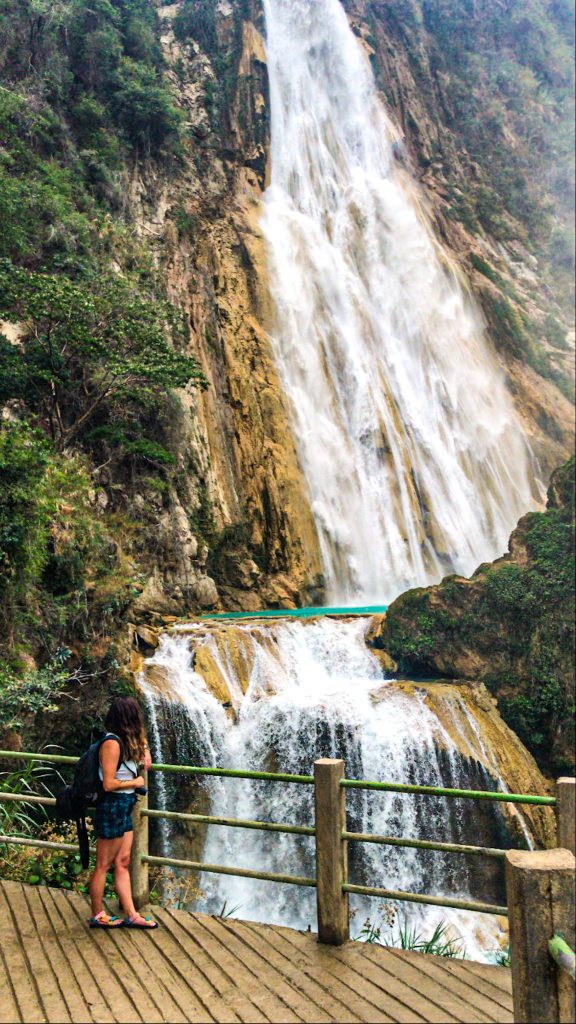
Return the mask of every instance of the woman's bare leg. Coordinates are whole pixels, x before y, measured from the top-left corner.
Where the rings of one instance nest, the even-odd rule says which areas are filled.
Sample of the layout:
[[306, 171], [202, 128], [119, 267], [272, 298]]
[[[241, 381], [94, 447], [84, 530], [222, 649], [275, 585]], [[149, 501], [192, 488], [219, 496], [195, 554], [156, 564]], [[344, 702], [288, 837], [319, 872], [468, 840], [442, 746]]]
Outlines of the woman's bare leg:
[[103, 911], [103, 899], [107, 873], [114, 862], [123, 841], [122, 838], [106, 840], [108, 839], [97, 839], [96, 864], [90, 883], [89, 889], [93, 916], [96, 916]]
[[145, 926], [147, 921], [139, 914], [134, 905], [129, 870], [131, 850], [133, 841], [133, 831], [124, 834], [121, 846], [115, 857], [114, 866], [115, 887], [124, 913], [133, 923]]
[[114, 870], [115, 888], [118, 895], [120, 904], [126, 917], [133, 917], [138, 913], [134, 907], [129, 870], [131, 851], [133, 839], [133, 831], [125, 833], [121, 841], [120, 846], [116, 853], [114, 860]]

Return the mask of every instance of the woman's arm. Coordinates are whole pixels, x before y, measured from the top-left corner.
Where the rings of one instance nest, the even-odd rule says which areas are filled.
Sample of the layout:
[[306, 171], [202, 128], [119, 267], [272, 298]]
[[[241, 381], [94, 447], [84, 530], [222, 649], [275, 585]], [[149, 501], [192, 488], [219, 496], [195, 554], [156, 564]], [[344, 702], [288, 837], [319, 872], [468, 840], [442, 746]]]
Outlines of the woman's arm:
[[148, 771], [152, 763], [150, 748], [148, 744], [148, 740], [145, 738], [144, 742], [143, 751], [143, 757], [142, 761], [144, 770]]
[[140, 776], [134, 779], [120, 781], [115, 778], [120, 754], [120, 745], [118, 741], [114, 739], [109, 739], [104, 742], [100, 749], [100, 758], [102, 767], [103, 781], [103, 787], [106, 792], [112, 792], [135, 788], [139, 787], [144, 785], [144, 779]]

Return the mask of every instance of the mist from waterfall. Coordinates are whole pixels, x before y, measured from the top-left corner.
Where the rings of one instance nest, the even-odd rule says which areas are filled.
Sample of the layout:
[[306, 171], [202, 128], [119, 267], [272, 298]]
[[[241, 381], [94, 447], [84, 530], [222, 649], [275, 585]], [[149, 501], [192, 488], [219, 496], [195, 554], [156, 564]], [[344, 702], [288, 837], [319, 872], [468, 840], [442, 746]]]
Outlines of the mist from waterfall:
[[271, 174], [262, 224], [269, 254], [270, 284], [277, 317], [272, 342], [288, 402], [318, 532], [329, 603], [387, 602], [409, 587], [435, 582], [448, 572], [467, 574], [505, 550], [512, 526], [536, 501], [530, 454], [501, 372], [485, 340], [479, 315], [433, 236], [417, 188], [393, 158], [399, 136], [379, 100], [368, 58], [352, 30], [339, 0], [264, 0], [271, 113]]
[[[166, 635], [148, 666], [162, 670], [169, 689], [150, 685], [150, 668], [141, 680], [158, 744], [157, 758], [175, 763], [311, 774], [315, 757], [344, 757], [348, 777], [466, 788], [506, 789], [493, 752], [470, 708], [456, 687], [445, 687], [441, 717], [427, 697], [427, 689], [387, 681], [378, 660], [366, 646], [365, 635], [370, 619], [340, 620], [325, 618], [306, 624], [286, 620], [268, 624], [235, 625], [222, 639], [202, 625], [186, 627], [186, 635]], [[353, 831], [499, 846], [509, 844], [507, 821], [498, 805], [394, 794], [348, 791], [348, 828]], [[502, 902], [499, 866], [458, 855], [358, 843], [349, 845], [351, 880], [357, 883]], [[202, 777], [191, 801], [211, 815], [309, 825], [314, 823], [312, 786]], [[316, 930], [315, 894], [302, 888], [204, 873], [199, 882], [204, 895], [195, 908], [214, 913], [236, 907], [236, 916]], [[193, 860], [306, 876], [315, 875], [312, 838], [209, 826]], [[429, 936], [440, 920], [448, 921], [463, 938], [469, 955], [478, 957], [497, 947], [498, 926], [490, 917], [451, 910], [406, 905], [399, 913]], [[200, 650], [209, 651], [210, 663], [230, 694], [232, 707], [228, 712], [213, 694], [214, 677], [204, 678], [197, 668]], [[352, 936], [379, 911], [372, 900], [353, 897]], [[190, 858], [190, 841], [168, 823], [159, 838], [164, 854], [177, 848]], [[166, 777], [159, 802], [184, 809], [184, 783]]]

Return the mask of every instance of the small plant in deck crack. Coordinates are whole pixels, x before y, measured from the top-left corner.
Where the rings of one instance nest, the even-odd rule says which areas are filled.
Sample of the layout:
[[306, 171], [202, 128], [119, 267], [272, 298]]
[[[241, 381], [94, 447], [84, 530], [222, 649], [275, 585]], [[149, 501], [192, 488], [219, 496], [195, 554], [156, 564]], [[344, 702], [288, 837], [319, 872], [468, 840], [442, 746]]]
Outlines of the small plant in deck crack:
[[214, 916], [221, 920], [226, 920], [232, 918], [239, 909], [241, 908], [242, 904], [235, 905], [235, 906], [227, 910], [227, 902], [225, 900], [219, 913]]
[[510, 968], [511, 966], [511, 957], [510, 944], [507, 944], [505, 947], [496, 949], [489, 954], [491, 962], [501, 967]]
[[382, 920], [374, 921], [366, 919], [358, 934], [352, 938], [358, 941], [419, 952], [454, 959], [466, 959], [466, 950], [462, 937], [450, 935], [450, 926], [445, 922], [438, 922], [430, 938], [425, 938], [415, 925], [411, 925], [405, 915], [399, 920], [397, 907], [390, 905], [382, 912]]

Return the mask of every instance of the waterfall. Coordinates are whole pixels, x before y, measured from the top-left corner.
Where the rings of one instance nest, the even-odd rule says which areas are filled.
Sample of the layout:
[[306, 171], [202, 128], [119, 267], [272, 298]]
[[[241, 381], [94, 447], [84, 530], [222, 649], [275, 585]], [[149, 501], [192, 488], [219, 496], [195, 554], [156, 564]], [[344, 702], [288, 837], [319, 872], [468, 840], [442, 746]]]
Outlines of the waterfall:
[[[156, 756], [164, 761], [310, 775], [315, 757], [344, 757], [348, 777], [466, 788], [507, 788], [499, 772], [499, 759], [473, 709], [456, 686], [444, 686], [436, 700], [430, 698], [434, 685], [388, 682], [377, 658], [364, 643], [371, 619], [320, 619], [306, 623], [282, 620], [270, 623], [218, 626], [192, 625], [166, 636], [140, 679], [160, 743]], [[503, 847], [510, 844], [510, 821], [499, 806], [442, 798], [348, 791], [348, 827], [354, 831]], [[363, 844], [350, 844], [351, 881], [362, 884], [503, 902], [500, 863], [444, 853]], [[178, 810], [194, 807], [212, 815], [310, 825], [314, 820], [312, 786], [202, 777], [191, 794], [182, 779], [155, 798]], [[200, 834], [184, 834], [171, 824], [160, 840], [190, 859], [289, 874], [314, 875], [314, 842], [311, 838], [210, 826]], [[241, 917], [315, 930], [315, 893], [282, 885], [204, 873], [199, 883], [205, 897], [196, 905], [199, 910], [218, 913], [224, 903]], [[498, 925], [489, 916], [406, 905], [399, 912], [429, 936], [438, 920], [449, 920], [473, 957], [498, 946]], [[377, 913], [376, 901], [356, 897], [352, 934]]]
[[450, 571], [465, 574], [505, 550], [511, 529], [536, 498], [530, 454], [501, 371], [485, 340], [479, 315], [433, 236], [419, 191], [393, 158], [398, 136], [378, 97], [369, 62], [338, 0], [264, 0], [271, 111], [271, 182], [266, 194], [262, 225], [269, 255], [270, 285], [277, 316], [272, 341], [283, 385], [290, 402], [295, 436], [317, 526], [330, 603], [387, 602], [409, 587], [431, 583]]
[[[286, 395], [318, 533], [328, 600], [336, 604], [385, 603], [406, 588], [431, 583], [450, 571], [466, 574], [505, 549], [511, 528], [536, 497], [530, 453], [499, 366], [484, 337], [482, 321], [455, 268], [435, 240], [421, 193], [393, 156], [399, 136], [379, 101], [368, 60], [338, 0], [264, 0], [271, 109], [271, 180], [265, 196], [262, 227], [268, 251], [271, 295], [276, 313], [271, 340]], [[166, 635], [141, 676], [158, 760], [309, 775], [316, 757], [344, 757], [348, 777], [475, 789], [506, 788], [513, 755], [521, 766], [522, 785], [540, 788], [535, 767], [500, 720], [460, 686], [389, 681], [365, 640], [369, 618], [189, 625]], [[347, 823], [355, 831], [501, 847], [530, 841], [530, 814], [484, 802], [350, 790]], [[502, 862], [439, 852], [351, 843], [351, 882], [401, 890], [503, 902]], [[168, 776], [156, 784], [156, 802], [178, 810], [194, 809], [217, 816], [311, 825], [314, 819], [312, 787], [246, 780]], [[191, 828], [165, 822], [153, 840], [162, 850], [189, 859], [298, 875], [314, 875], [314, 845], [310, 837], [202, 826]], [[314, 893], [306, 889], [204, 873], [199, 909], [217, 913], [223, 904], [245, 918], [316, 929]], [[399, 910], [384, 903], [385, 913], [399, 913], [426, 936], [443, 919], [463, 938], [469, 955], [481, 958], [498, 944], [500, 926], [494, 917], [406, 904]], [[379, 913], [375, 902], [355, 896], [352, 936]]]

